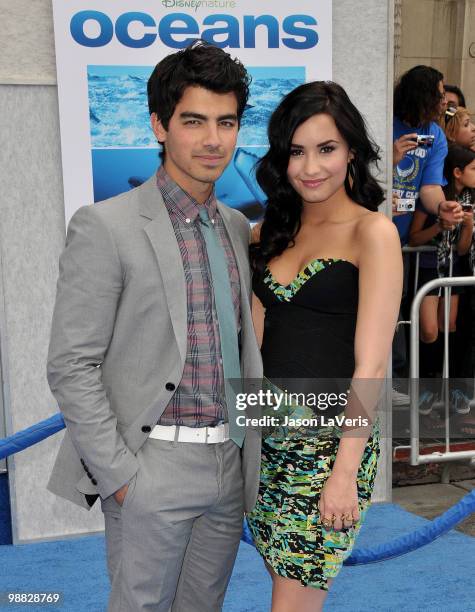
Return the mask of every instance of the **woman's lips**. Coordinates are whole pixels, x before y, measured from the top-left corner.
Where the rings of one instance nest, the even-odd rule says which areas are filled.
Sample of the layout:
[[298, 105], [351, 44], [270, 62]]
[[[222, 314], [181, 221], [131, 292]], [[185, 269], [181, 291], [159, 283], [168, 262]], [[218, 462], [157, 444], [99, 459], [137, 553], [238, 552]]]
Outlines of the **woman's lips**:
[[326, 179], [316, 179], [312, 180], [302, 180], [302, 184], [306, 187], [311, 188], [316, 188], [320, 186]]

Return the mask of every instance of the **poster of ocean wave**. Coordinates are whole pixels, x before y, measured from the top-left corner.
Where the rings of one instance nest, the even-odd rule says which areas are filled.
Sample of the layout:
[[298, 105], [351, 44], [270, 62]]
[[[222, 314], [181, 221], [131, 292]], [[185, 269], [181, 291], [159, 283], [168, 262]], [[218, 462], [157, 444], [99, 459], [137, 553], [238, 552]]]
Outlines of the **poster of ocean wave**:
[[[87, 70], [88, 80], [89, 110], [94, 197], [95, 202], [106, 199], [139, 185], [155, 172], [160, 162], [157, 144], [150, 126], [146, 90], [147, 81], [153, 69], [149, 66], [105, 66], [89, 65]], [[217, 183], [216, 188], [217, 197], [231, 207], [239, 209], [253, 221], [262, 215], [265, 198], [255, 179], [254, 170], [256, 162], [265, 153], [267, 146], [267, 123], [272, 112], [283, 96], [300, 84], [305, 83], [305, 67], [287, 67], [247, 67], [252, 77], [249, 101], [242, 120], [236, 151], [230, 164]]]

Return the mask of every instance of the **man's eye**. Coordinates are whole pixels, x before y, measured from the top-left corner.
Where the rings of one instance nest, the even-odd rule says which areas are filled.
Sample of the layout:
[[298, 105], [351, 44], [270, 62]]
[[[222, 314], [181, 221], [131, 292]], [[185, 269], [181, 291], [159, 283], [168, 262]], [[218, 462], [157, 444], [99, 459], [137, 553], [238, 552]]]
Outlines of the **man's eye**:
[[220, 124], [224, 127], [229, 128], [233, 128], [235, 126], [235, 122], [231, 121], [224, 121]]
[[199, 120], [195, 119], [190, 119], [186, 121], [185, 120], [185, 125], [197, 125], [199, 124]]

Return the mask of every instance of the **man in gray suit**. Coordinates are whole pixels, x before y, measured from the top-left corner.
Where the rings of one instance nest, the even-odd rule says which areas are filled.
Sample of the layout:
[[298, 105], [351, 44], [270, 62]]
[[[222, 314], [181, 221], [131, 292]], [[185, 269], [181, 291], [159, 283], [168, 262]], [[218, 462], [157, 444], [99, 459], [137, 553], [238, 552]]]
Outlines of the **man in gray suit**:
[[243, 66], [219, 48], [200, 42], [159, 62], [148, 82], [149, 107], [153, 131], [163, 147], [163, 163], [156, 175], [138, 188], [104, 202], [79, 209], [70, 221], [65, 249], [61, 259], [48, 362], [48, 381], [68, 426], [48, 486], [50, 491], [89, 509], [99, 496], [105, 519], [108, 568], [112, 586], [109, 611], [208, 612], [220, 611], [240, 540], [243, 512], [253, 507], [257, 494], [260, 448], [259, 430], [235, 427], [235, 403], [226, 380], [233, 375], [256, 379], [261, 377], [261, 362], [250, 315], [249, 226], [246, 217], [216, 201], [213, 186], [231, 159], [248, 94], [249, 79]]

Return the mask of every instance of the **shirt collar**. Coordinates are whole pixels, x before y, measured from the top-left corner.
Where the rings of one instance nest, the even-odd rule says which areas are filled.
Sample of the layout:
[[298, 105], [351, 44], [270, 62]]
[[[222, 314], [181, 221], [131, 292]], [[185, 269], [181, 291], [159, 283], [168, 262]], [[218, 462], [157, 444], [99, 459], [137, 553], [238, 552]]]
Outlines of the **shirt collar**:
[[158, 169], [156, 175], [157, 186], [161, 193], [168, 211], [172, 212], [185, 222], [194, 222], [196, 219], [202, 206], [206, 207], [210, 219], [214, 219], [217, 211], [217, 204], [214, 187], [213, 188], [210, 195], [204, 204], [200, 204], [177, 184], [168, 174], [162, 164]]

